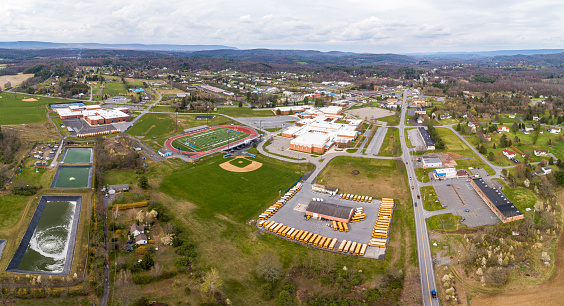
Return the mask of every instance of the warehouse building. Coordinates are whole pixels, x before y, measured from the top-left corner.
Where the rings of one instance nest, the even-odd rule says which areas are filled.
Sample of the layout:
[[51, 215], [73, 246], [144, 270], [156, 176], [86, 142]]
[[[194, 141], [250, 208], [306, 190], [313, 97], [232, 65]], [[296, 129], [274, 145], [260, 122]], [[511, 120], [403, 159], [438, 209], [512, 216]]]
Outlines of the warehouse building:
[[508, 200], [504, 193], [494, 188], [488, 186], [486, 182], [481, 178], [475, 178], [471, 180], [471, 184], [474, 188], [474, 189], [482, 199], [500, 220], [504, 223], [522, 219], [524, 218], [524, 214], [517, 208], [516, 208], [512, 202]]
[[438, 168], [443, 166], [443, 164], [439, 157], [435, 156], [423, 156], [422, 158], [423, 168]]
[[418, 127], [418, 129], [419, 133], [425, 144], [427, 150], [434, 150], [435, 148], [435, 142], [425, 127]]
[[311, 201], [308, 206], [306, 210], [306, 214], [311, 216], [314, 218], [321, 218], [326, 219], [332, 221], [336, 221], [348, 224], [354, 212], [354, 208], [347, 207], [334, 204], [326, 203], [328, 202]]

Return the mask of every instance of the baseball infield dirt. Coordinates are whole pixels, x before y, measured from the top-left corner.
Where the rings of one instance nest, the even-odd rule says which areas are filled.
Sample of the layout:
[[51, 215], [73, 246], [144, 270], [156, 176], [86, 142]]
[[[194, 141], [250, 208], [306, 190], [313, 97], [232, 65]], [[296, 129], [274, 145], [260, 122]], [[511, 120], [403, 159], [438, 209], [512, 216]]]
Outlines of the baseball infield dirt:
[[[218, 165], [225, 170], [233, 172], [248, 172], [253, 171], [259, 169], [262, 165], [262, 163], [254, 161], [250, 161], [252, 163], [244, 167], [238, 167], [234, 165], [231, 164], [230, 161], [228, 161]], [[245, 158], [243, 157], [239, 156], [234, 158], [240, 158]]]

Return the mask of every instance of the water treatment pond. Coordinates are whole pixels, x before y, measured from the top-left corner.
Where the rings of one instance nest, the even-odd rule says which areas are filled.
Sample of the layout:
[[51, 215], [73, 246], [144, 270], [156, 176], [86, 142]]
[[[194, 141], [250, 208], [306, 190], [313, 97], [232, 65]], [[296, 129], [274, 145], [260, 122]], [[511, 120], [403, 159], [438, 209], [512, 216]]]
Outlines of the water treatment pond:
[[7, 271], [24, 273], [28, 272], [44, 274], [62, 274], [69, 275], [73, 256], [80, 213], [82, 196], [43, 196], [40, 201], [27, 230], [23, 237], [17, 250], [8, 266]]
[[51, 188], [87, 188], [91, 187], [92, 181], [92, 166], [59, 166], [54, 178]]
[[63, 157], [62, 162], [66, 164], [71, 163], [92, 163], [92, 148], [66, 148]]

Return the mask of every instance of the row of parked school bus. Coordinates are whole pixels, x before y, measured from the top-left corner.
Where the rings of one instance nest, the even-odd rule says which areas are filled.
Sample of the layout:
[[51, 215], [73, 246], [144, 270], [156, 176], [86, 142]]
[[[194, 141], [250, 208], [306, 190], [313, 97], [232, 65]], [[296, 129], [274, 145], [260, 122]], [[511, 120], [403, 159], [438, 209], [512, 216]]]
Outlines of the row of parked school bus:
[[[286, 226], [284, 224], [271, 221], [259, 220], [258, 225], [263, 227], [267, 230], [281, 236], [285, 237], [324, 249], [334, 250], [338, 240], [337, 238], [332, 238]], [[355, 242], [343, 240], [337, 251], [354, 254], [360, 256], [364, 256], [368, 245]]]
[[99, 132], [87, 133], [83, 134], [79, 134], [75, 135], [79, 138], [82, 138], [93, 137], [101, 135], [106, 135], [118, 133], [121, 133], [121, 130], [117, 129], [115, 130], [108, 130]]
[[338, 197], [342, 198], [342, 199], [354, 201], [365, 202], [369, 203], [372, 202], [373, 197], [355, 195], [351, 194], [339, 194]]
[[259, 220], [265, 220], [269, 218], [280, 208], [284, 206], [287, 201], [288, 201], [301, 189], [302, 183], [298, 183], [289, 190], [273, 205], [268, 208], [265, 212], [260, 215], [259, 216]]
[[365, 220], [366, 216], [366, 215], [364, 212], [362, 207], [357, 207], [359, 208], [355, 208], [355, 211], [350, 221], [351, 222], [356, 222]]
[[373, 238], [370, 241], [368, 245], [371, 246], [384, 248], [387, 244], [389, 237], [389, 233], [394, 206], [394, 200], [387, 198], [383, 198], [379, 210], [378, 217], [375, 224], [372, 235]]

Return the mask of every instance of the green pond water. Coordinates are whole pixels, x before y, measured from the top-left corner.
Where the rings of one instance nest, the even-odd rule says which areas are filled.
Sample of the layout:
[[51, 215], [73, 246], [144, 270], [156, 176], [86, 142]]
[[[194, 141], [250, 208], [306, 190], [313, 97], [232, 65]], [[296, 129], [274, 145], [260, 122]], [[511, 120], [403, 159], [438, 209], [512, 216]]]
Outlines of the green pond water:
[[71, 230], [76, 206], [76, 202], [72, 201], [58, 202], [48, 200], [27, 249], [20, 262], [18, 269], [27, 271], [50, 272], [62, 272], [65, 264], [69, 240], [71, 236]]
[[65, 163], [89, 163], [91, 162], [92, 150], [91, 148], [70, 148], [68, 149], [67, 149], [65, 157], [63, 161]]
[[88, 187], [89, 178], [89, 174], [90, 168], [88, 167], [59, 167], [59, 175], [55, 187], [58, 188], [84, 188]]

